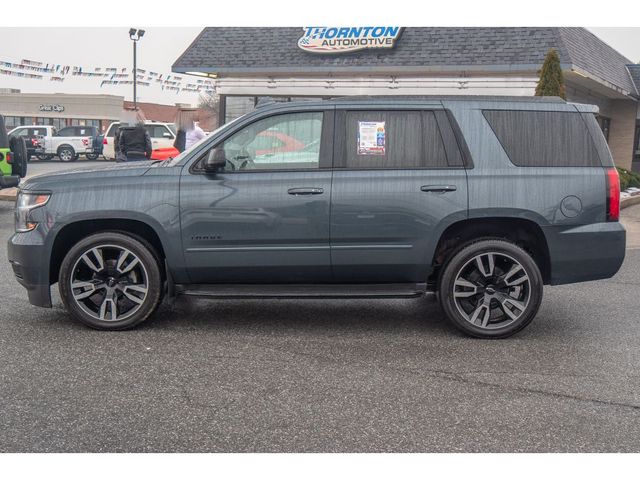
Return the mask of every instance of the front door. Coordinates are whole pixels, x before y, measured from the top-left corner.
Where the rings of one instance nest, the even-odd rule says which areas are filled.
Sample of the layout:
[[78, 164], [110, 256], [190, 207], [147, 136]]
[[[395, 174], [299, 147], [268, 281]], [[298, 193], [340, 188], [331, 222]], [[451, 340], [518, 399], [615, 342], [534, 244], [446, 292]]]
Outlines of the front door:
[[431, 261], [428, 254], [434, 247], [436, 226], [445, 218], [462, 220], [467, 214], [467, 182], [462, 155], [457, 144], [453, 130], [444, 111], [426, 110], [347, 109], [336, 112], [336, 132], [345, 131], [344, 142], [336, 142], [332, 194], [332, 214], [331, 223], [332, 263], [335, 281], [341, 283], [356, 282], [383, 283], [426, 282]]
[[214, 174], [206, 174], [199, 165], [206, 154], [192, 167], [183, 171], [180, 190], [182, 234], [185, 261], [191, 281], [195, 283], [313, 283], [330, 281], [329, 216], [330, 212], [333, 115], [332, 110], [280, 114], [264, 117], [237, 130], [215, 146], [223, 149], [227, 162], [224, 169]]

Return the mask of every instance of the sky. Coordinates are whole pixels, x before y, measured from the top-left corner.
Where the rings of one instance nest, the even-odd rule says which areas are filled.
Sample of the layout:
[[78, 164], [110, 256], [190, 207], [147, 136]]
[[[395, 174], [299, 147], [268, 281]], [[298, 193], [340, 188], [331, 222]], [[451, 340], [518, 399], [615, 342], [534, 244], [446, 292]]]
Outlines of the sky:
[[[19, 62], [23, 59], [65, 65], [76, 65], [92, 69], [96, 67], [132, 67], [132, 43], [128, 35], [128, 28], [95, 27], [91, 28], [37, 28], [33, 27], [13, 28], [2, 27], [3, 37], [12, 41], [0, 42], [0, 61]], [[138, 44], [138, 68], [169, 74], [173, 63], [201, 31], [201, 27], [157, 27], [145, 28], [146, 32]], [[106, 85], [101, 88], [99, 80], [67, 76], [64, 82], [53, 82], [46, 80], [27, 79], [0, 75], [0, 88], [17, 88], [24, 92], [33, 93], [99, 93], [121, 95], [130, 100], [132, 96], [132, 85]], [[588, 28], [607, 43], [634, 62], [640, 62], [640, 27]], [[168, 104], [181, 103], [198, 104], [198, 94], [185, 92], [178, 93], [163, 91], [159, 85], [153, 85], [149, 87], [138, 87], [138, 101]]]

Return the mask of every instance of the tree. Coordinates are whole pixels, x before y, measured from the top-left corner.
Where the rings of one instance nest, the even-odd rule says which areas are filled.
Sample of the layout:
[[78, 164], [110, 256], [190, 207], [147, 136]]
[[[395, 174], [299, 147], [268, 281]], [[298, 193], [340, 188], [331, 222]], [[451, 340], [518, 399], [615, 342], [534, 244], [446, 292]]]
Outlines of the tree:
[[537, 96], [557, 96], [563, 99], [566, 99], [565, 85], [559, 55], [555, 49], [550, 49], [546, 55], [542, 68], [539, 72], [540, 79], [536, 87], [535, 94]]
[[219, 97], [216, 93], [212, 94], [200, 94], [198, 107], [202, 114], [205, 118], [201, 118], [201, 123], [206, 122], [209, 129], [212, 129], [216, 127], [218, 122], [218, 117], [220, 105]]

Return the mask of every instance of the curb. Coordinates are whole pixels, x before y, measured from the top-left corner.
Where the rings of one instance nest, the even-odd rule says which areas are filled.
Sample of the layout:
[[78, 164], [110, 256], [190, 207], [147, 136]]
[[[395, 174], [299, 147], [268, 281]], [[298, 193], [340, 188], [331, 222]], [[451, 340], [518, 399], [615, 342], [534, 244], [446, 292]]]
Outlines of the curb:
[[633, 205], [640, 204], [640, 195], [638, 195], [633, 197], [622, 199], [621, 202], [620, 208], [623, 209]]
[[0, 201], [8, 201], [15, 202], [17, 195], [18, 189], [16, 188], [7, 188], [9, 189], [0, 190]]

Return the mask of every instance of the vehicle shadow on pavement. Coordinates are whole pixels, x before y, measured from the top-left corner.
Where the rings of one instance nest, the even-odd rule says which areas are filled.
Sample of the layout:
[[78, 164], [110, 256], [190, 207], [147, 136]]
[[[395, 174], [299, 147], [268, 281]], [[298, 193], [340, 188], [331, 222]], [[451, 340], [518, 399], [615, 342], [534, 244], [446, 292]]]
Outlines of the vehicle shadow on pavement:
[[317, 330], [358, 333], [376, 331], [380, 333], [400, 330], [416, 330], [422, 333], [449, 334], [455, 330], [448, 323], [433, 294], [428, 296], [411, 299], [397, 299], [303, 300], [299, 299], [207, 300], [179, 297], [172, 305], [164, 304], [159, 308], [155, 315], [140, 327], [147, 328], [196, 328], [208, 330], [229, 330], [237, 332], [242, 331], [264, 330], [288, 332], [295, 331]]

